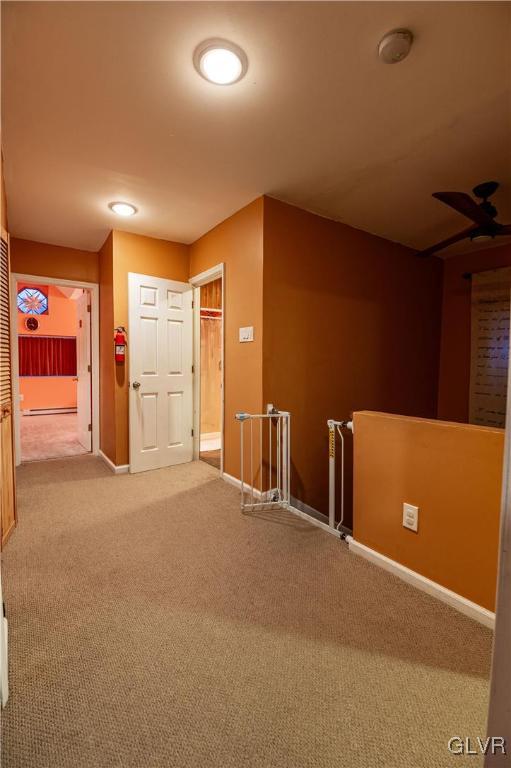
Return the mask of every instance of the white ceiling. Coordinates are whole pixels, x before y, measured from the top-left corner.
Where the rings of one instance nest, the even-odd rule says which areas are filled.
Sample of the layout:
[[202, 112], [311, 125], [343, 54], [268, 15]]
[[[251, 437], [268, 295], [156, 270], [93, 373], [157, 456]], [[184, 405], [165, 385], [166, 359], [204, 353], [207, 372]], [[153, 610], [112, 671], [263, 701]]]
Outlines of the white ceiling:
[[[259, 195], [265, 193], [418, 249], [467, 227], [468, 221], [430, 196], [434, 190], [469, 190], [478, 182], [494, 178], [503, 184], [494, 199], [502, 222], [511, 222], [510, 2], [361, 2], [357, 3], [159, 2], [2, 2], [2, 131], [10, 231], [17, 236], [96, 251], [112, 227], [189, 243]], [[194, 70], [191, 57], [197, 44], [209, 37], [226, 37], [244, 48], [250, 60], [247, 78], [231, 87], [209, 85]], [[416, 38], [409, 58], [397, 65], [382, 65], [375, 52], [382, 34], [397, 27], [410, 27]], [[127, 221], [109, 212], [107, 202], [126, 199], [140, 208], [137, 216]]]

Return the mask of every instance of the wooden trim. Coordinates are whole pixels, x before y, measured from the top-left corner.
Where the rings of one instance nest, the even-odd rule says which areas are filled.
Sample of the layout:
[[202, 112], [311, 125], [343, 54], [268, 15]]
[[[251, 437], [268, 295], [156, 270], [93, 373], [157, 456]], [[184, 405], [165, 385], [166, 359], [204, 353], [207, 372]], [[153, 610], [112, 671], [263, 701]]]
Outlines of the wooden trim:
[[[7, 314], [3, 316], [7, 323], [6, 332], [6, 346], [9, 360], [8, 397], [7, 401], [3, 403], [1, 410], [0, 421], [1, 430], [0, 437], [1, 444], [0, 449], [1, 466], [0, 471], [0, 488], [2, 492], [0, 499], [0, 548], [4, 547], [17, 523], [17, 507], [15, 461], [14, 427], [13, 372], [13, 354], [10, 327], [10, 312], [12, 305], [12, 296], [10, 276], [10, 239], [8, 233], [2, 228], [2, 242], [6, 247], [6, 267], [5, 282], [7, 294]], [[9, 524], [7, 530], [3, 530], [4, 523]], [[8, 470], [8, 474], [4, 474], [4, 470]], [[7, 509], [3, 506], [7, 501]]]
[[15, 516], [11, 524], [6, 533], [2, 536], [1, 545], [1, 549], [3, 549], [7, 543], [10, 537], [14, 531], [17, 525], [16, 506], [16, 496], [14, 493], [15, 505]]

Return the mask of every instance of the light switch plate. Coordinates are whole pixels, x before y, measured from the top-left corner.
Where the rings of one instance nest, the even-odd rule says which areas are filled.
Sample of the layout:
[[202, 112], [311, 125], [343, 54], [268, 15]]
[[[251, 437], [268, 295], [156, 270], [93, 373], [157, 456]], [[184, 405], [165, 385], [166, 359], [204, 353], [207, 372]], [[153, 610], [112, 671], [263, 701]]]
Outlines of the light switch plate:
[[419, 508], [416, 506], [407, 503], [403, 503], [403, 526], [406, 528], [415, 532], [418, 532], [418, 522]]
[[254, 330], [252, 326], [247, 327], [243, 327], [239, 328], [239, 342], [252, 342], [254, 339]]

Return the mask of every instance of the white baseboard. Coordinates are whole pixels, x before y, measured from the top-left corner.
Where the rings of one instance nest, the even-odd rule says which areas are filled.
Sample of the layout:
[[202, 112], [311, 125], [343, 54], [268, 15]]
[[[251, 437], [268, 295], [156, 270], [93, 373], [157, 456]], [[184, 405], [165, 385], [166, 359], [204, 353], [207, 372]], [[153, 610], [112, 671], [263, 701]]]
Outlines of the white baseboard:
[[223, 471], [222, 475], [222, 479], [228, 483], [240, 489], [241, 485], [241, 484], [240, 480], [229, 474]]
[[115, 465], [106, 454], [99, 449], [98, 452], [99, 457], [104, 461], [111, 471], [115, 474], [123, 474], [129, 472], [129, 465]]
[[[222, 477], [226, 482], [237, 487], [241, 492], [241, 480], [227, 473], [223, 472]], [[275, 489], [271, 489], [263, 492], [254, 486], [254, 496], [259, 499], [268, 500], [269, 495], [271, 498], [272, 490], [278, 491]], [[250, 487], [246, 481], [245, 484], [245, 493], [249, 493], [251, 490], [251, 485]]]
[[300, 500], [292, 496], [291, 497], [291, 504], [294, 508], [307, 514], [321, 522], [328, 524], [328, 516], [321, 513], [317, 510], [311, 506]]
[[[222, 477], [226, 482], [236, 487], [241, 490], [241, 480], [227, 473], [223, 472]], [[254, 495], [261, 499], [262, 494], [260, 490], [254, 487]], [[245, 481], [245, 490], [248, 491], [250, 487]]]
[[[319, 512], [311, 507], [291, 497], [292, 504], [286, 507], [288, 511], [297, 516], [333, 535], [340, 537], [339, 531], [331, 529], [328, 524], [317, 517], [323, 517]], [[225, 481], [241, 490], [241, 481], [225, 472], [221, 475]], [[263, 495], [260, 490], [254, 488], [254, 495], [260, 499]], [[300, 507], [294, 506], [294, 504], [299, 504]], [[307, 512], [308, 508], [313, 514]], [[248, 488], [247, 483], [244, 487]]]
[[348, 536], [349, 551], [361, 556], [397, 576], [410, 584], [445, 603], [487, 627], [493, 630], [496, 618], [494, 613], [433, 581], [368, 547]]
[[[288, 508], [292, 513], [313, 525], [320, 528], [331, 535], [340, 538], [340, 532], [334, 528], [330, 528], [328, 522], [324, 522], [315, 515], [319, 515], [322, 519], [322, 515], [311, 507], [302, 502], [297, 502], [301, 505], [298, 507], [291, 505]], [[308, 512], [303, 508], [307, 508], [312, 510], [314, 514]]]

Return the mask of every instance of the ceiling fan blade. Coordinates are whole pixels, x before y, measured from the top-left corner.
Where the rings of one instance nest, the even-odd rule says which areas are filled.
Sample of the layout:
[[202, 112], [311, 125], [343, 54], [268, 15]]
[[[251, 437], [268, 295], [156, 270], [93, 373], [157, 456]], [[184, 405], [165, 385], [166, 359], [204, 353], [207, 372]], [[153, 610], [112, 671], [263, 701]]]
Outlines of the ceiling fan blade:
[[469, 237], [472, 232], [478, 228], [471, 227], [464, 230], [424, 250], [417, 253], [417, 256], [422, 257], [426, 257], [432, 255], [432, 254], [466, 238]]
[[483, 226], [493, 224], [494, 220], [467, 194], [462, 192], [434, 192], [433, 197], [448, 205], [477, 224]]

